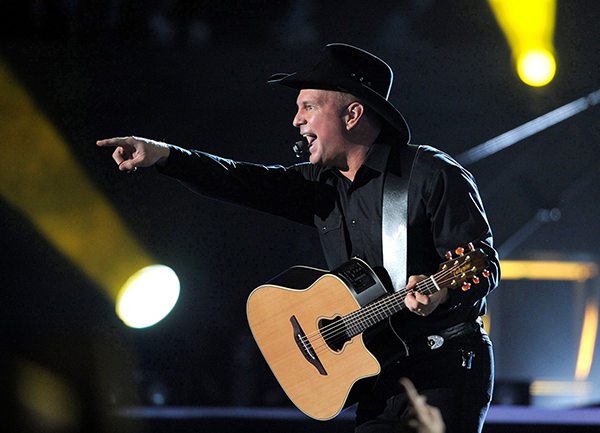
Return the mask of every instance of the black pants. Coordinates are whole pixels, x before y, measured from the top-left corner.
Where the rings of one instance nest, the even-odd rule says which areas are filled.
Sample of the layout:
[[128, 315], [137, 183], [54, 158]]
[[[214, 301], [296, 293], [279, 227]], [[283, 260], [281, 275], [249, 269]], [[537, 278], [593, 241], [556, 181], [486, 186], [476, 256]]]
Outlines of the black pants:
[[[446, 426], [446, 433], [473, 433], [480, 432], [491, 400], [494, 372], [492, 345], [487, 335], [477, 333], [465, 337], [461, 337], [448, 341], [440, 348], [405, 358], [385, 368], [380, 375], [373, 389], [360, 400], [357, 408], [355, 433], [394, 433], [406, 431], [404, 425], [408, 413], [407, 400], [399, 381], [402, 376], [412, 380], [419, 392], [427, 398], [427, 403], [438, 408], [441, 412]], [[466, 358], [469, 352], [473, 354], [470, 369]]]

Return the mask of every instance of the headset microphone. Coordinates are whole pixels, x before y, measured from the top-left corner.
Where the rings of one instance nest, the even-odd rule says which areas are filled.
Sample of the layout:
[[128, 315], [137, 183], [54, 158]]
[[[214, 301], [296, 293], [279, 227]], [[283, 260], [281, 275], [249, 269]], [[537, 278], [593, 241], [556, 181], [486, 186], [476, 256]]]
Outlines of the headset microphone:
[[308, 143], [304, 140], [300, 140], [302, 141], [297, 141], [293, 146], [293, 150], [297, 158], [300, 158], [309, 154], [308, 149]]

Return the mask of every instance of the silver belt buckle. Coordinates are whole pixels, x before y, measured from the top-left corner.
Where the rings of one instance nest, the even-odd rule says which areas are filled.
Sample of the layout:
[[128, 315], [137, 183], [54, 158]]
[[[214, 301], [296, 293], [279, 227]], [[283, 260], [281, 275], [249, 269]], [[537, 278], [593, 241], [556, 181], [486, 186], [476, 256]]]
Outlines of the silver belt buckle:
[[427, 336], [427, 343], [430, 349], [433, 350], [440, 348], [444, 343], [444, 338], [438, 335], [429, 335], [431, 336]]

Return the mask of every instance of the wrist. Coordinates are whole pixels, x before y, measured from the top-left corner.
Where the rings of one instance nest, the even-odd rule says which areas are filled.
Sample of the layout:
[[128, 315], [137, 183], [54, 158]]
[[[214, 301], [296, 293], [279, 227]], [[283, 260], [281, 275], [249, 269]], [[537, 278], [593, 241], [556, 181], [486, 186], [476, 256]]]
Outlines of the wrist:
[[170, 148], [168, 144], [164, 143], [159, 143], [157, 149], [159, 157], [155, 164], [159, 167], [164, 167], [166, 164], [170, 154]]

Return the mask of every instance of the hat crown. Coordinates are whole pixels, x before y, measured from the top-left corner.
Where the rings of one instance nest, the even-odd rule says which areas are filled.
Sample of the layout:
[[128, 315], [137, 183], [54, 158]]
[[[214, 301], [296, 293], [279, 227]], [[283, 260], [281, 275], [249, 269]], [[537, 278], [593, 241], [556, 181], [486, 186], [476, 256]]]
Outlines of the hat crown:
[[393, 72], [390, 66], [384, 61], [378, 57], [366, 51], [348, 44], [338, 43], [332, 43], [325, 46], [322, 60], [315, 65], [315, 69], [320, 69], [325, 68], [339, 75], [340, 70], [344, 71], [348, 77], [369, 88], [388, 100], [393, 81]]

